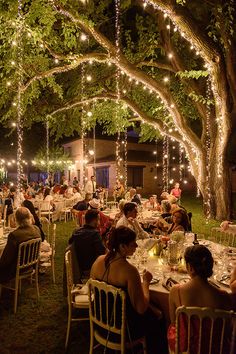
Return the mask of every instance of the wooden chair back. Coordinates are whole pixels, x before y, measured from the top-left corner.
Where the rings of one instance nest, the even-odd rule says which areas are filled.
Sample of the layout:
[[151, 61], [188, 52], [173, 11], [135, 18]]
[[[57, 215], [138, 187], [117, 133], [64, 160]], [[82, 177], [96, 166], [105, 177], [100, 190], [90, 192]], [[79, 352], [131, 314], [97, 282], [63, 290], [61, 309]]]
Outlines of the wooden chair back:
[[236, 314], [232, 311], [218, 310], [209, 308], [187, 307], [182, 306], [176, 309], [176, 342], [175, 353], [178, 354], [182, 353], [203, 354], [224, 354], [226, 353], [231, 354], [235, 353], [235, 348]]
[[[115, 334], [120, 336], [120, 342], [115, 350], [121, 350], [122, 354], [125, 350], [125, 346], [126, 312], [126, 296], [125, 292], [121, 289], [115, 287], [104, 282], [99, 281], [90, 279], [88, 282], [89, 296], [90, 325], [92, 339], [94, 335], [94, 325], [99, 326], [103, 330], [107, 330], [107, 334], [100, 343], [104, 345], [104, 339], [108, 348], [115, 349], [113, 345], [109, 339], [109, 334]], [[96, 339], [98, 342], [100, 337], [96, 336]]]

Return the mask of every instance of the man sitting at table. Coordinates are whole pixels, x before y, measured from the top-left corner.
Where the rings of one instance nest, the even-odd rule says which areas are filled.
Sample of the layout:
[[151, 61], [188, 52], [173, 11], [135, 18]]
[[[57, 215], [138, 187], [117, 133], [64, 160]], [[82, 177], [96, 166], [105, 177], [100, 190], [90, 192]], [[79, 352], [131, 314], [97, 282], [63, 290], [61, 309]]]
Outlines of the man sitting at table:
[[98, 231], [99, 214], [98, 210], [88, 210], [85, 215], [85, 224], [80, 228], [75, 230], [69, 240], [69, 244], [73, 243], [78, 264], [83, 277], [89, 276], [89, 273], [92, 265], [99, 255], [105, 254], [105, 248], [102, 242], [100, 235]]
[[86, 210], [88, 209], [89, 205], [89, 201], [91, 200], [92, 196], [92, 194], [86, 193], [85, 198], [84, 200], [78, 202], [74, 205], [72, 209], [72, 213], [77, 214], [81, 211]]
[[136, 189], [135, 188], [131, 188], [129, 192], [130, 194], [130, 202], [137, 203], [135, 204], [141, 205], [141, 202], [140, 195], [136, 193]]
[[6, 246], [0, 259], [0, 283], [7, 282], [15, 277], [19, 245], [21, 243], [36, 238], [41, 238], [40, 230], [36, 225], [32, 225], [32, 216], [30, 212], [26, 207], [20, 207], [16, 210], [15, 217], [18, 227], [18, 228], [9, 234]]
[[116, 229], [120, 226], [125, 226], [129, 228], [135, 232], [137, 237], [137, 239], [142, 239], [149, 238], [149, 234], [143, 230], [138, 221], [136, 218], [138, 213], [137, 207], [137, 203], [129, 202], [124, 205], [123, 211], [124, 215], [119, 219], [116, 225]]

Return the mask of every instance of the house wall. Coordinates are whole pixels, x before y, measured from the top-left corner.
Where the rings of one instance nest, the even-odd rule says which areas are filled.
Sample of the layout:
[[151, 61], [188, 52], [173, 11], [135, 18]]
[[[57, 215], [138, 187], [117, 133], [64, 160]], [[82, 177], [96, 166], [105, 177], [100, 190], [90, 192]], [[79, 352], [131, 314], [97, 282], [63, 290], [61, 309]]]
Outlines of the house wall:
[[[143, 177], [144, 187], [138, 190], [141, 195], [160, 194], [162, 190], [162, 167], [156, 167], [156, 162], [148, 162], [144, 161], [140, 162], [128, 162], [128, 166], [144, 166], [143, 171]], [[77, 140], [64, 145], [65, 151], [69, 152], [72, 159], [75, 162], [73, 167], [71, 167], [70, 174], [70, 180], [72, 180], [74, 176], [77, 176], [77, 170], [80, 170], [80, 181], [82, 181], [83, 166], [82, 159], [83, 157], [81, 140]], [[96, 157], [100, 159], [115, 153], [115, 141], [96, 139]], [[106, 162], [96, 163], [96, 167], [109, 167], [109, 189], [110, 195], [112, 195], [112, 191], [116, 181], [116, 168], [115, 161], [108, 161]], [[145, 151], [153, 152], [155, 148], [153, 145], [146, 144], [128, 143], [128, 150]], [[171, 165], [170, 180], [179, 181], [178, 163], [172, 162], [170, 161]], [[192, 189], [195, 184], [193, 177], [188, 172], [185, 179], [189, 182], [186, 184], [181, 183], [182, 189], [185, 191]], [[88, 179], [94, 174], [93, 164], [88, 164], [85, 169], [85, 173]], [[93, 139], [87, 139], [87, 149], [93, 149]], [[158, 152], [158, 159], [160, 162], [162, 155], [162, 151]], [[172, 171], [172, 167], [176, 167], [176, 171]], [[66, 173], [68, 179], [68, 170]]]

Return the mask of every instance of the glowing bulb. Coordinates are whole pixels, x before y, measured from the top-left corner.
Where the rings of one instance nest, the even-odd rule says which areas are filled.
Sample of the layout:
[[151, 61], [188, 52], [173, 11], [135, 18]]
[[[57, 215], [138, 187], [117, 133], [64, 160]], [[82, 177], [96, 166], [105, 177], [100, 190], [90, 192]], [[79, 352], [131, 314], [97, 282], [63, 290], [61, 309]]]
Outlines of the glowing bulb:
[[167, 25], [166, 28], [169, 29], [170, 29], [170, 25]]
[[154, 179], [157, 179], [157, 176], [154, 176]]
[[169, 156], [166, 154], [165, 153], [164, 158], [167, 158]]
[[132, 78], [129, 78], [130, 83], [132, 80]]
[[164, 18], [167, 18], [168, 14], [167, 16], [167, 13], [164, 13]]
[[174, 27], [174, 32], [177, 32], [178, 28], [177, 30], [177, 27]]
[[186, 180], [184, 180], [183, 183], [186, 184], [189, 182]]
[[156, 155], [157, 153], [157, 151], [153, 151], [153, 154]]
[[12, 43], [13, 46], [16, 46], [17, 44], [16, 40], [15, 42], [14, 40]]
[[29, 37], [31, 37], [32, 36], [30, 32], [28, 32], [27, 35]]
[[111, 62], [108, 62], [108, 66], [111, 66], [112, 65]]
[[93, 150], [89, 150], [89, 153], [92, 157], [94, 155], [94, 151]]
[[13, 106], [16, 106], [17, 105], [16, 102], [13, 102]]
[[89, 74], [86, 79], [88, 80], [86, 81], [91, 81], [92, 79], [92, 78]]
[[170, 128], [169, 131], [170, 133], [174, 130]]
[[168, 77], [164, 77], [163, 80], [164, 82], [168, 82], [169, 80], [169, 78]]
[[93, 64], [93, 60], [89, 60], [89, 64]]
[[86, 41], [87, 37], [83, 32], [80, 37], [80, 38], [82, 41]]
[[145, 86], [143, 86], [143, 88], [145, 91], [147, 87]]
[[53, 61], [57, 64], [59, 63], [59, 60], [57, 58]]
[[40, 46], [40, 48], [44, 48], [44, 45], [42, 43], [38, 46]]
[[169, 59], [172, 59], [173, 58], [173, 54], [171, 53], [169, 53], [168, 56]]
[[123, 93], [125, 94], [127, 92], [124, 88]]
[[175, 166], [174, 168], [172, 168], [173, 171], [177, 171], [176, 170]]
[[11, 86], [11, 82], [9, 80], [7, 83], [7, 86]]
[[144, 9], [145, 7], [146, 9], [147, 4], [145, 1], [143, 4]]
[[194, 48], [194, 46], [192, 44], [190, 48], [192, 51]]
[[173, 108], [174, 108], [174, 104], [171, 104], [170, 107]]
[[15, 65], [15, 61], [11, 61], [11, 65]]
[[156, 165], [156, 167], [159, 167], [160, 166], [158, 162]]
[[92, 116], [92, 112], [89, 111], [87, 114], [90, 118]]

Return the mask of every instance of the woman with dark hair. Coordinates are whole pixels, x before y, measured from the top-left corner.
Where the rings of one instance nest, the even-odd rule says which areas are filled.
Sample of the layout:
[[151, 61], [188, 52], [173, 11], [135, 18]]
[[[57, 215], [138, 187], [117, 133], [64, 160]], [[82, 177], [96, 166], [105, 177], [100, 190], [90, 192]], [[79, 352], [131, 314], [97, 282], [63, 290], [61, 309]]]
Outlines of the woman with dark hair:
[[[208, 278], [212, 276], [213, 272], [213, 267], [214, 261], [211, 252], [204, 245], [194, 245], [186, 249], [184, 257], [185, 259], [187, 271], [191, 279], [185, 284], [172, 287], [169, 297], [169, 307], [171, 323], [172, 324], [169, 329], [168, 335], [170, 347], [174, 348], [172, 328], [174, 327], [176, 316], [176, 309], [181, 306], [192, 307], [207, 307], [217, 309], [231, 310], [232, 308], [230, 295], [226, 292], [214, 286], [208, 282]], [[191, 344], [196, 347], [191, 353], [197, 352], [198, 345], [195, 346], [198, 340], [197, 334]], [[184, 329], [184, 328], [180, 329], [180, 336]], [[184, 336], [183, 332], [181, 336]]]
[[45, 235], [42, 228], [42, 225], [36, 213], [33, 203], [29, 200], [24, 200], [22, 204], [22, 206], [26, 207], [31, 213], [34, 219], [34, 223], [33, 224], [37, 226], [40, 230], [41, 238], [43, 242], [45, 239]]
[[[91, 278], [106, 282], [116, 287], [121, 288], [127, 293], [126, 302], [126, 313], [127, 331], [129, 334], [132, 341], [146, 334], [147, 338], [148, 353], [155, 353], [159, 352], [163, 353], [167, 353], [167, 345], [165, 348], [165, 339], [160, 332], [160, 323], [158, 323], [158, 319], [150, 309], [149, 304], [150, 299], [149, 294], [149, 286], [152, 279], [151, 273], [147, 271], [144, 271], [143, 276], [143, 282], [142, 282], [137, 268], [135, 267], [127, 261], [127, 257], [133, 255], [137, 247], [136, 239], [136, 235], [134, 231], [124, 226], [120, 226], [112, 231], [107, 245], [108, 249], [108, 253], [97, 258], [91, 269]], [[154, 320], [156, 324], [152, 325]]]

